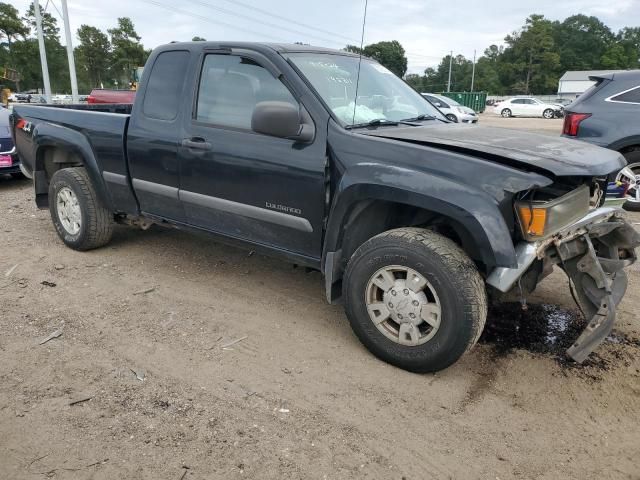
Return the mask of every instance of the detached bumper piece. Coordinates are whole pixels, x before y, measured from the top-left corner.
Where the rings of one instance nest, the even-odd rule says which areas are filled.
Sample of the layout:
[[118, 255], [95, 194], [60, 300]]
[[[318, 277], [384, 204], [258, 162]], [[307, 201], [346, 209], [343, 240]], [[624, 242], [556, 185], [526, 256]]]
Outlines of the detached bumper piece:
[[616, 308], [627, 290], [627, 277], [624, 269], [636, 261], [635, 247], [640, 246], [640, 234], [624, 220], [624, 212], [618, 208], [604, 207], [592, 211], [583, 218], [544, 241], [532, 243], [523, 242], [516, 246], [517, 268], [496, 268], [487, 279], [487, 283], [503, 293], [513, 292], [532, 291], [538, 282], [551, 271], [553, 265], [558, 265], [565, 270], [572, 282], [572, 289], [575, 299], [588, 321], [587, 327], [567, 351], [567, 355], [580, 364], [610, 333], [615, 322]]
[[568, 240], [557, 239], [554, 243], [561, 267], [565, 270], [573, 283], [576, 300], [588, 321], [587, 327], [567, 351], [568, 356], [581, 364], [595, 348], [610, 334], [615, 321], [616, 309], [627, 289], [627, 276], [623, 269], [635, 262], [636, 258], [634, 249], [640, 245], [640, 235], [635, 229], [619, 216], [618, 211], [600, 218], [598, 222], [583, 226], [584, 232], [570, 233]]

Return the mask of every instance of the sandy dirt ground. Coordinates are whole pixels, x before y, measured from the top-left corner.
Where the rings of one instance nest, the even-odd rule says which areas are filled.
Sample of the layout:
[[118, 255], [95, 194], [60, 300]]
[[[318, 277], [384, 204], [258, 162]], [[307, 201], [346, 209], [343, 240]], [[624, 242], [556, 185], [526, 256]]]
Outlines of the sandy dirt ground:
[[[81, 254], [64, 247], [53, 230], [48, 212], [35, 209], [30, 182], [0, 178], [0, 243], [0, 479], [8, 479], [324, 479], [477, 479], [640, 478], [640, 322], [640, 266], [631, 267], [628, 293], [620, 307], [615, 334], [580, 368], [564, 361], [557, 345], [576, 320], [565, 276], [557, 272], [545, 280], [531, 301], [533, 307], [524, 314], [517, 308], [492, 312], [482, 342], [456, 365], [435, 375], [414, 375], [377, 361], [363, 348], [352, 333], [340, 306], [325, 304], [320, 274], [175, 230], [154, 228], [146, 232], [119, 226], [109, 247]], [[564, 311], [534, 304], [559, 305]], [[640, 223], [637, 213], [630, 220]]]

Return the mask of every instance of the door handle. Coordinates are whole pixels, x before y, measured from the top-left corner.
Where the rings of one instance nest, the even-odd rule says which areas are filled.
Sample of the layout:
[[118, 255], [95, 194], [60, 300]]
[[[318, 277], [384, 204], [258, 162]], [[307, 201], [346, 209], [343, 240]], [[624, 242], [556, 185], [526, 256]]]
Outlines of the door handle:
[[198, 137], [183, 139], [181, 143], [182, 146], [190, 149], [207, 150], [211, 150], [212, 148], [211, 143], [207, 142], [203, 139]]

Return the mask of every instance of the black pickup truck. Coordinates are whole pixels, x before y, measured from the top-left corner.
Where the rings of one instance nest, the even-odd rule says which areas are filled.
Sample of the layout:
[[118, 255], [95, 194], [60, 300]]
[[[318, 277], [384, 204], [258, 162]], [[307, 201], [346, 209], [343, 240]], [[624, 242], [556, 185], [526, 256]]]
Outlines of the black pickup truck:
[[524, 299], [557, 264], [571, 277], [577, 301], [587, 317], [588, 326], [567, 353], [582, 362], [613, 328], [616, 307], [627, 289], [624, 268], [633, 262], [640, 236], [623, 220], [621, 210], [601, 207], [608, 179], [625, 164], [621, 154], [576, 141], [488, 127], [459, 125], [447, 121], [437, 109], [379, 63], [349, 53], [297, 45], [199, 42], [171, 44], [157, 48], [149, 58], [133, 105], [64, 106], [15, 106], [11, 127], [25, 172], [33, 178], [37, 206], [48, 209], [61, 240], [70, 247], [82, 251], [107, 244], [115, 222], [147, 227], [155, 223], [209, 232], [213, 235], [323, 272], [328, 301], [342, 300], [355, 334], [378, 358], [412, 371], [435, 371], [451, 365], [478, 340], [487, 315], [488, 297]]

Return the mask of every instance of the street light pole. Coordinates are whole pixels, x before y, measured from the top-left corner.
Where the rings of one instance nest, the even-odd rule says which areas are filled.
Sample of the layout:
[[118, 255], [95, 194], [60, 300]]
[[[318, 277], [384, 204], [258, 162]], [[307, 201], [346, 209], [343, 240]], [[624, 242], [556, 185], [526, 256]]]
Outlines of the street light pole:
[[472, 71], [471, 87], [470, 91], [473, 92], [474, 90], [475, 71], [476, 65], [476, 50], [474, 50], [473, 64]]
[[450, 59], [449, 70], [447, 86], [447, 92], [450, 92], [451, 83], [452, 67], [452, 59], [453, 53], [451, 50], [450, 55]]
[[34, 0], [34, 11], [36, 22], [36, 26], [39, 48], [40, 55], [44, 89], [46, 101], [51, 102], [51, 89], [48, 68], [44, 38], [42, 28], [42, 22], [40, 8], [38, 0]]
[[66, 43], [70, 77], [72, 96], [72, 103], [78, 103], [78, 90], [76, 72], [71, 33], [67, 4], [67, 0], [61, 0]]

